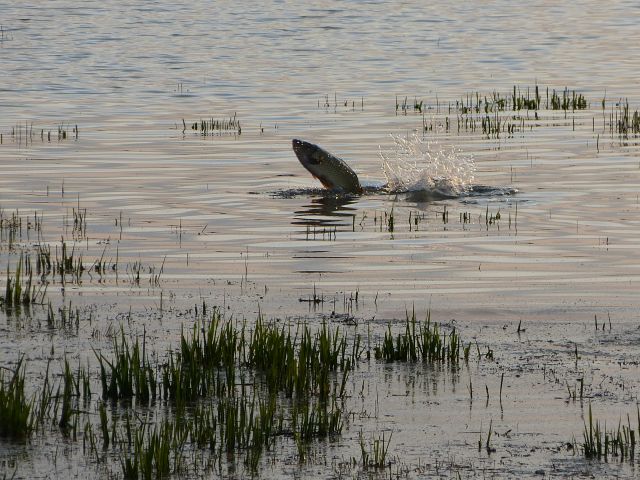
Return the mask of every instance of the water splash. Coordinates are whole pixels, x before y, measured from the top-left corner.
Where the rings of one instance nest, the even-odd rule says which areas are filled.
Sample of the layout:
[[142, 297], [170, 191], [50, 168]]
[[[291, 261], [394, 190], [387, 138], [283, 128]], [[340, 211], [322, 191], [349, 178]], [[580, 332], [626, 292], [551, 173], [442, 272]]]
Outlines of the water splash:
[[407, 138], [391, 134], [394, 144], [392, 150], [386, 151], [379, 147], [383, 173], [386, 178], [388, 190], [397, 192], [420, 191], [428, 191], [448, 196], [457, 196], [468, 192], [472, 187], [476, 167], [473, 158], [470, 154], [465, 154], [455, 147], [442, 145], [435, 141], [428, 141], [415, 134]]

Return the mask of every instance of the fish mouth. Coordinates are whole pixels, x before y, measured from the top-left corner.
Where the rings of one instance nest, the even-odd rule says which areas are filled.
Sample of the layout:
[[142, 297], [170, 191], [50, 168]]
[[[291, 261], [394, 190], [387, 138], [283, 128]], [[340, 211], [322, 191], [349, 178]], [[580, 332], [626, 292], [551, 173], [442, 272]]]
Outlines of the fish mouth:
[[292, 142], [292, 147], [295, 153], [298, 154], [305, 148], [305, 144], [309, 143], [298, 139], [293, 139]]
[[295, 138], [291, 141], [291, 145], [293, 148], [293, 150], [300, 160], [302, 160], [301, 155], [305, 155], [311, 148], [312, 144], [303, 140], [299, 140]]
[[292, 147], [294, 152], [298, 158], [300, 162], [304, 165], [311, 164], [315, 163], [311, 154], [316, 146], [308, 142], [302, 140], [296, 139], [292, 139]]

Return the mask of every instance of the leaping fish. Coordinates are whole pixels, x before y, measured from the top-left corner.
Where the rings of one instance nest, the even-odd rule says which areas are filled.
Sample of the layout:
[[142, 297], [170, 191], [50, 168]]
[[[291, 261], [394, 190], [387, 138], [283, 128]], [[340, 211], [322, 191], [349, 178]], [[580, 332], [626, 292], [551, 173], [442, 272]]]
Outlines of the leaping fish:
[[341, 193], [350, 193], [361, 194], [363, 189], [356, 173], [342, 160], [316, 145], [299, 139], [292, 139], [292, 145], [293, 149], [301, 164], [316, 178], [320, 181], [325, 188]]

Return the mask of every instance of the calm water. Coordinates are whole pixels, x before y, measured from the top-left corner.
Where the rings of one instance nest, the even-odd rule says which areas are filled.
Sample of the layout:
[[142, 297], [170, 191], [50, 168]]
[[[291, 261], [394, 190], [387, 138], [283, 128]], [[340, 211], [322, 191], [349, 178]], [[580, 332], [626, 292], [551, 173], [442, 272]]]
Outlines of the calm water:
[[[639, 107], [637, 76], [640, 60], [637, 2], [580, 2], [569, 5], [530, 2], [524, 6], [501, 1], [469, 6], [435, 2], [289, 2], [224, 2], [148, 2], [141, 4], [92, 2], [4, 3], [0, 8], [0, 206], [4, 215], [43, 216], [42, 239], [26, 229], [11, 250], [6, 239], [0, 244], [0, 271], [16, 264], [20, 250], [42, 240], [61, 249], [62, 239], [75, 244], [88, 266], [101, 259], [121, 267], [104, 275], [84, 275], [81, 284], [50, 284], [47, 295], [54, 300], [97, 310], [96, 317], [114, 321], [131, 308], [134, 317], [156, 335], [158, 350], [177, 339], [184, 315], [195, 303], [222, 304], [237, 315], [254, 318], [258, 309], [270, 316], [319, 318], [334, 311], [385, 324], [414, 306], [444, 321], [455, 319], [473, 336], [497, 339], [512, 355], [533, 361], [526, 347], [507, 347], [498, 327], [507, 324], [559, 325], [554, 332], [571, 344], [573, 328], [608, 316], [632, 330], [639, 302], [640, 168], [637, 137], [621, 138], [609, 129], [620, 99], [628, 99], [633, 112]], [[394, 144], [389, 135], [423, 134], [423, 124], [436, 126], [424, 135], [476, 158], [476, 184], [519, 191], [514, 195], [488, 194], [434, 201], [423, 196], [374, 194], [340, 199], [324, 196], [291, 151], [291, 138], [307, 139], [346, 159], [364, 179], [382, 180], [379, 151]], [[463, 124], [484, 115], [460, 116], [455, 102], [497, 94], [511, 96], [515, 84], [523, 95], [539, 86], [542, 98], [567, 87], [584, 95], [590, 108], [578, 111], [500, 112], [500, 118], [519, 127], [512, 135], [488, 136]], [[0, 360], [8, 364], [33, 347], [33, 334], [82, 358], [91, 357], [90, 328], [70, 343], [33, 329], [17, 329], [1, 314]], [[201, 119], [228, 120], [234, 116], [242, 129], [203, 136], [189, 127]], [[416, 462], [414, 421], [403, 406], [394, 421], [406, 427], [407, 462]], [[568, 441], [582, 429], [579, 415], [564, 422], [561, 433], [545, 428], [555, 442]], [[534, 350], [545, 344], [548, 332], [542, 328], [531, 333]], [[545, 392], [541, 410], [554, 412], [556, 391]], [[74, 210], [86, 213], [86, 231], [74, 231]], [[161, 306], [180, 314], [151, 320], [148, 312]], [[542, 455], [521, 468], [528, 474], [549, 460]], [[325, 299], [315, 310], [305, 300], [315, 291]], [[515, 402], [512, 419], [529, 410], [531, 404]], [[475, 434], [452, 442], [456, 448], [476, 442]], [[430, 423], [438, 426], [451, 420], [444, 411]], [[444, 443], [437, 448], [442, 456], [453, 455]], [[136, 265], [142, 265], [139, 285], [134, 281]], [[67, 138], [58, 139], [58, 127], [67, 131]], [[477, 428], [470, 414], [467, 429]], [[399, 401], [389, 394], [389, 408]], [[422, 113], [412, 106], [423, 100]], [[394, 214], [393, 232], [387, 225]]]

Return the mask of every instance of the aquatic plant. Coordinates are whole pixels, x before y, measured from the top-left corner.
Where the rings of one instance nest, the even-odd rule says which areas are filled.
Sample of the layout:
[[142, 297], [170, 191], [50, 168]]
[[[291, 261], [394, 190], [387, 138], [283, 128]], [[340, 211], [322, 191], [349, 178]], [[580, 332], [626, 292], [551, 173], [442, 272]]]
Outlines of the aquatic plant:
[[141, 347], [137, 338], [130, 349], [124, 334], [124, 330], [121, 326], [120, 341], [116, 335], [113, 341], [113, 347], [115, 359], [110, 361], [102, 354], [94, 351], [100, 366], [100, 376], [102, 387], [102, 398], [114, 400], [135, 398], [139, 401], [144, 402], [156, 397], [157, 389], [157, 383], [154, 371], [149, 364], [146, 354], [145, 347], [146, 334], [143, 334], [143, 342]]
[[[460, 357], [461, 339], [454, 327], [449, 334], [442, 334], [437, 324], [431, 322], [431, 316], [429, 311], [424, 323], [416, 322], [415, 311], [413, 311], [410, 319], [407, 311], [406, 315], [404, 333], [399, 333], [394, 337], [390, 324], [382, 341], [374, 349], [375, 358], [389, 362], [397, 361], [412, 362], [422, 361], [431, 363], [440, 362], [447, 362], [451, 365], [457, 365]], [[464, 348], [464, 358], [468, 359], [468, 349]]]
[[617, 134], [624, 138], [628, 138], [629, 134], [636, 135], [640, 134], [640, 114], [637, 109], [631, 115], [628, 100], [623, 101], [617, 103], [618, 108], [616, 112], [615, 126], [615, 130]]
[[586, 109], [588, 106], [587, 102], [584, 96], [574, 90], [570, 92], [568, 88], [565, 88], [562, 92], [562, 97], [554, 89], [551, 98], [551, 110], [562, 110], [566, 111], [570, 109], [575, 110]]
[[133, 432], [133, 446], [129, 442], [129, 447], [122, 455], [120, 459], [123, 477], [127, 479], [137, 479], [164, 478], [170, 475], [180, 473], [183, 465], [182, 453], [187, 437], [186, 432], [175, 422], [165, 419], [160, 424], [149, 427], [145, 425]]
[[[621, 460], [632, 458], [635, 451], [636, 439], [636, 431], [631, 425], [629, 416], [627, 416], [627, 426], [619, 422], [617, 429], [607, 430], [606, 423], [602, 428], [599, 421], [593, 418], [591, 403], [589, 403], [588, 425], [586, 419], [584, 425], [582, 451], [586, 458], [602, 459], [606, 459], [610, 456], [615, 457], [619, 456]], [[640, 433], [640, 410], [638, 410], [638, 430]]]
[[30, 436], [33, 429], [33, 417], [32, 413], [33, 401], [28, 401], [26, 397], [24, 388], [25, 384], [25, 379], [24, 372], [22, 368], [23, 361], [21, 358], [9, 379], [5, 378], [5, 370], [0, 370], [0, 437], [7, 437], [20, 440], [24, 440]]
[[359, 438], [361, 457], [360, 461], [363, 469], [367, 470], [368, 468], [379, 469], [387, 468], [388, 463], [387, 458], [389, 448], [393, 434], [391, 432], [387, 440], [383, 431], [381, 436], [374, 437], [366, 446], [362, 431], [360, 431]]
[[69, 427], [69, 422], [73, 414], [72, 407], [72, 396], [74, 388], [74, 379], [71, 373], [68, 361], [66, 358], [64, 362], [63, 379], [63, 390], [61, 395], [58, 390], [58, 395], [55, 396], [62, 399], [62, 408], [58, 425], [65, 433]]
[[[9, 265], [7, 267], [5, 291], [4, 296], [0, 296], [0, 308], [7, 310], [13, 309], [18, 313], [22, 307], [28, 307], [33, 304], [43, 303], [46, 292], [46, 285], [39, 284], [37, 287], [33, 281], [33, 271], [29, 255], [28, 257], [21, 253], [17, 263], [15, 272], [12, 277]], [[23, 267], [25, 272], [23, 275]]]
[[[191, 123], [191, 130], [198, 132], [203, 136], [210, 136], [215, 134], [219, 135], [228, 133], [240, 135], [242, 132], [242, 128], [235, 112], [229, 119], [219, 120], [212, 117], [209, 119], [204, 119]], [[184, 130], [186, 130], [186, 122], [182, 119]]]
[[60, 258], [58, 255], [58, 250], [57, 245], [55, 251], [54, 274], [58, 274], [60, 277], [60, 281], [64, 284], [67, 280], [68, 275], [73, 283], [79, 284], [82, 275], [85, 270], [81, 254], [77, 255], [75, 253], [75, 242], [71, 247], [70, 252], [66, 242], [62, 238], [60, 250]]

